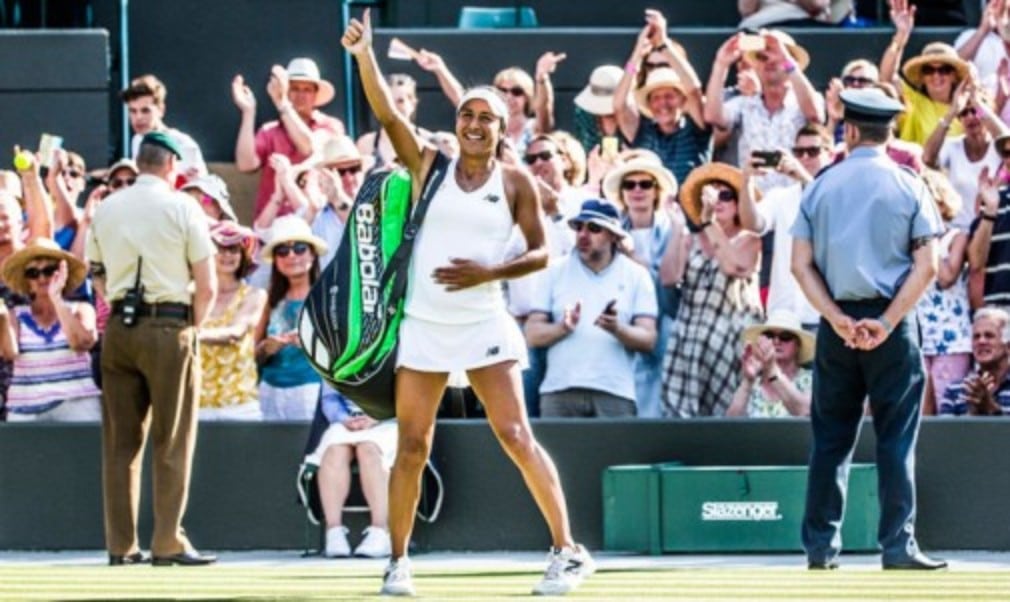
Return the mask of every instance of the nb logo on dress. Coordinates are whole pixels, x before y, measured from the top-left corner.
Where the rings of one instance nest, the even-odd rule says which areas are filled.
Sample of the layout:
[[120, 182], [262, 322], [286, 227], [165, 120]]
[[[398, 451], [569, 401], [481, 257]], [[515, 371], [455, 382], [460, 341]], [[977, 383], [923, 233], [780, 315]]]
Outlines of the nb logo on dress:
[[499, 346], [493, 346], [489, 348], [488, 347], [486, 354], [487, 357], [491, 357], [497, 355], [500, 351], [500, 350]]
[[492, 194], [488, 194], [482, 199], [495, 204], [497, 202], [501, 199], [498, 195]]

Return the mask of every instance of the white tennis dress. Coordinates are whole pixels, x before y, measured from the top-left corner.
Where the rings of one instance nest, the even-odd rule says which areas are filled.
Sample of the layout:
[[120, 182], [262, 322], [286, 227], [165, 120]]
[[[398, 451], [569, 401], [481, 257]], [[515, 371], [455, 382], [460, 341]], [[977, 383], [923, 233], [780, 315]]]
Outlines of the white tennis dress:
[[455, 175], [457, 163], [455, 158], [449, 165], [447, 175], [432, 199], [422, 224], [412, 253], [404, 319], [400, 326], [397, 365], [428, 372], [458, 372], [516, 359], [523, 368], [527, 363], [525, 342], [516, 322], [507, 312], [501, 282], [495, 281], [453, 292], [447, 291], [445, 285], [436, 283], [433, 276], [435, 269], [450, 266], [453, 258], [467, 259], [489, 266], [504, 262], [506, 246], [515, 223], [505, 193], [501, 165], [497, 161], [488, 180], [477, 190], [465, 192], [457, 184]]

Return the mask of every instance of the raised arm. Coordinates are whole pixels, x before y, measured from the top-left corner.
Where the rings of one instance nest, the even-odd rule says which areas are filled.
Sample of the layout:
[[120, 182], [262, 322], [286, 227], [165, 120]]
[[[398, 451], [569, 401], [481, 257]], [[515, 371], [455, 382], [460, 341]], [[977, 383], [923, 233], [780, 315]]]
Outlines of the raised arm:
[[923, 146], [923, 163], [932, 168], [937, 169], [940, 151], [951, 125], [965, 107], [969, 98], [969, 92], [967, 88], [969, 79], [965, 79], [958, 84], [947, 112], [944, 117], [940, 119]]
[[650, 27], [646, 25], [639, 34], [624, 70], [622, 77], [617, 86], [613, 99], [615, 115], [622, 134], [626, 140], [633, 141], [637, 134], [640, 122], [640, 115], [632, 93], [635, 85], [637, 72], [642, 60], [651, 50]]
[[651, 9], [646, 9], [646, 21], [651, 27], [651, 42], [654, 49], [661, 52], [676, 73], [682, 84], [685, 96], [685, 104], [684, 109], [698, 127], [704, 128], [706, 124], [704, 113], [704, 98], [701, 81], [683, 50], [673, 45], [667, 33], [667, 21], [661, 12]]
[[464, 88], [445, 64], [441, 56], [433, 52], [421, 48], [414, 59], [421, 68], [434, 74], [444, 94], [452, 105], [454, 109], [458, 104], [464, 92]]
[[706, 89], [704, 112], [705, 121], [714, 126], [727, 129], [732, 125], [725, 120], [723, 99], [725, 88], [725, 83], [730, 67], [743, 55], [739, 47], [739, 39], [741, 34], [736, 34], [723, 43], [717, 52]]
[[960, 57], [964, 60], [969, 62], [973, 61], [982, 43], [988, 34], [996, 29], [1000, 15], [1005, 10], [1005, 2], [1002, 0], [990, 0], [982, 12], [980, 22], [977, 28], [956, 49]]
[[914, 17], [916, 9], [915, 5], [910, 5], [908, 0], [890, 0], [890, 17], [895, 26], [896, 30], [891, 42], [887, 47], [880, 63], [879, 76], [881, 82], [895, 85], [900, 94], [901, 87], [898, 76], [898, 70], [911, 32], [914, 26]]
[[566, 58], [566, 54], [547, 51], [538, 59], [535, 71], [535, 83], [534, 106], [538, 133], [548, 133], [554, 130], [555, 125], [554, 112], [554, 93], [550, 75], [556, 70], [558, 64]]
[[417, 136], [412, 125], [395, 109], [391, 94], [378, 66], [372, 47], [372, 34], [369, 9], [365, 9], [361, 22], [352, 18], [341, 40], [343, 47], [354, 56], [358, 64], [362, 84], [371, 109], [381, 125], [386, 131], [400, 161], [411, 173], [416, 181], [422, 181], [420, 175], [423, 168], [423, 143]]
[[[54, 230], [53, 223], [53, 202], [46, 191], [40, 176], [40, 166], [39, 157], [34, 156], [30, 167], [26, 170], [18, 172], [21, 180], [26, 218], [26, 226], [29, 240], [38, 237], [52, 238]], [[20, 152], [20, 147], [14, 146], [15, 155]]]
[[760, 168], [754, 166], [748, 156], [748, 163], [743, 167], [744, 181], [739, 200], [738, 213], [741, 228], [760, 234], [764, 231], [766, 226], [765, 221], [756, 206], [757, 189], [754, 180], [754, 176], [761, 175]]
[[793, 58], [779, 39], [770, 33], [763, 35], [766, 45], [766, 51], [769, 56], [769, 60], [781, 61], [789, 75], [789, 79], [796, 97], [799, 108], [808, 121], [816, 123], [824, 123], [825, 119], [823, 104], [818, 102], [818, 93], [800, 66]]
[[255, 126], [256, 104], [255, 96], [245, 83], [242, 75], [236, 75], [232, 82], [232, 99], [240, 111], [241, 119], [236, 141], [235, 154], [236, 167], [243, 172], [252, 172], [260, 169], [260, 160], [255, 150]]
[[991, 243], [994, 223], [997, 217], [1000, 201], [998, 175], [996, 174], [990, 177], [989, 167], [984, 167], [979, 176], [978, 184], [979, 220], [969, 242], [967, 253], [970, 272], [979, 272], [985, 269], [988, 259]]
[[289, 82], [287, 71], [281, 65], [274, 65], [271, 69], [271, 76], [267, 86], [267, 91], [276, 108], [280, 122], [295, 148], [301, 155], [312, 155], [314, 150], [312, 132], [308, 125], [299, 115], [288, 98]]

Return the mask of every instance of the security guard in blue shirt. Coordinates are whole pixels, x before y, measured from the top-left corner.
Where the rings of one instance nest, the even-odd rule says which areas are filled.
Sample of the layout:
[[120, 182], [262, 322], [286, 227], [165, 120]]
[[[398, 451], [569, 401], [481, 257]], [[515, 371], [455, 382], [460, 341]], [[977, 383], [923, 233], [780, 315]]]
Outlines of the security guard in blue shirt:
[[881, 514], [878, 536], [884, 569], [939, 569], [947, 563], [929, 558], [918, 549], [914, 533], [915, 507], [914, 457], [925, 378], [913, 308], [938, 269], [936, 237], [943, 231], [938, 211], [920, 177], [893, 162], [885, 152], [894, 117], [904, 107], [877, 88], [845, 90], [841, 95], [845, 109], [844, 140], [850, 152], [847, 159], [821, 173], [805, 191], [792, 233], [794, 237], [792, 271], [810, 301], [823, 317], [817, 336], [811, 415], [813, 439], [802, 537], [810, 569], [835, 569], [841, 549], [840, 532], [850, 460], [862, 421], [864, 400], [869, 397], [876, 432]]

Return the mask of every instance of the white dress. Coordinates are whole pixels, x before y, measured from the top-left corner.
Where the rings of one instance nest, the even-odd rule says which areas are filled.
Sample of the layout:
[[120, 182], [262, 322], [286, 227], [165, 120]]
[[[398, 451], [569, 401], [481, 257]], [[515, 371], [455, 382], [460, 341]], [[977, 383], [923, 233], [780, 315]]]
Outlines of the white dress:
[[518, 361], [523, 368], [527, 362], [525, 342], [517, 324], [507, 311], [501, 281], [493, 281], [458, 291], [447, 291], [445, 285], [435, 283], [433, 270], [451, 265], [452, 258], [470, 259], [486, 266], [502, 264], [514, 221], [505, 192], [501, 165], [497, 162], [487, 181], [475, 191], [467, 192], [460, 189], [455, 177], [457, 163], [455, 159], [449, 164], [447, 175], [432, 199], [419, 231], [411, 261], [404, 319], [400, 326], [397, 365], [428, 372], [459, 372], [507, 361]]

